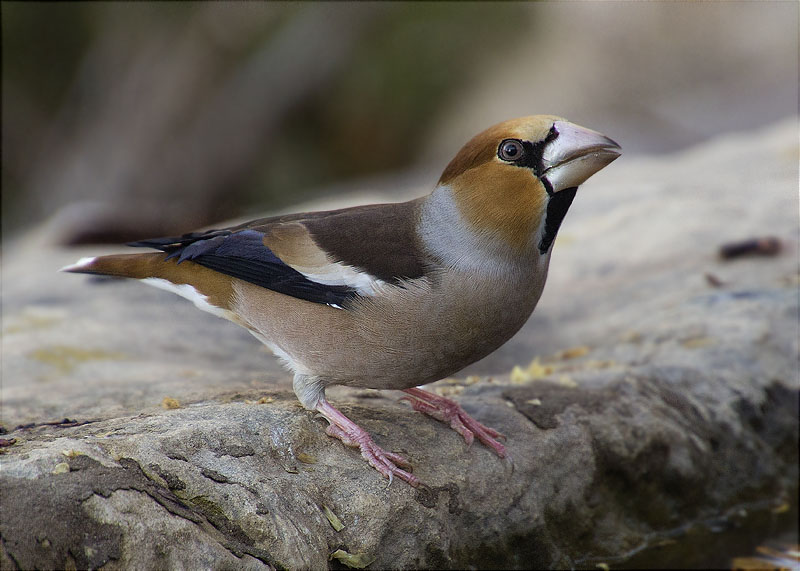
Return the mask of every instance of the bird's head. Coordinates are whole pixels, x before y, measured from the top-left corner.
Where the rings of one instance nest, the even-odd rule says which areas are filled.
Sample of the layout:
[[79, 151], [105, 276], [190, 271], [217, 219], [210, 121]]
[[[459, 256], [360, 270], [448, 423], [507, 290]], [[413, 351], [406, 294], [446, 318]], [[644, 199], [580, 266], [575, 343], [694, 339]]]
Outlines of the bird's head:
[[557, 116], [538, 115], [509, 120], [495, 125], [477, 135], [465, 145], [445, 169], [437, 185], [438, 189], [447, 190], [464, 221], [479, 235], [501, 240], [513, 248], [521, 250], [535, 246], [542, 255], [548, 252], [560, 224], [580, 184], [619, 156], [620, 146], [604, 135], [571, 123]]

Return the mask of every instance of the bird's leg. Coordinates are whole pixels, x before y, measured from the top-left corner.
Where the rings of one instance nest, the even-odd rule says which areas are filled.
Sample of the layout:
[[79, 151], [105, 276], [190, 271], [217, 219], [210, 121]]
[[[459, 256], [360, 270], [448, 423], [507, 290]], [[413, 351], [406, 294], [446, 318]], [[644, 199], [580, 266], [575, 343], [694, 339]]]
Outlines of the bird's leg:
[[419, 485], [420, 479], [400, 467], [409, 468], [410, 464], [406, 459], [399, 455], [382, 449], [376, 445], [368, 433], [322, 398], [317, 402], [316, 409], [330, 424], [326, 430], [327, 435], [340, 439], [345, 445], [359, 448], [363, 457], [380, 473], [391, 481], [395, 475], [415, 487]]
[[410, 396], [404, 397], [400, 400], [407, 400], [415, 410], [422, 412], [442, 422], [447, 423], [462, 436], [469, 447], [476, 436], [483, 443], [492, 449], [502, 458], [506, 457], [507, 453], [504, 445], [497, 441], [498, 438], [505, 440], [505, 436], [491, 428], [485, 426], [467, 414], [455, 401], [415, 387], [403, 390]]

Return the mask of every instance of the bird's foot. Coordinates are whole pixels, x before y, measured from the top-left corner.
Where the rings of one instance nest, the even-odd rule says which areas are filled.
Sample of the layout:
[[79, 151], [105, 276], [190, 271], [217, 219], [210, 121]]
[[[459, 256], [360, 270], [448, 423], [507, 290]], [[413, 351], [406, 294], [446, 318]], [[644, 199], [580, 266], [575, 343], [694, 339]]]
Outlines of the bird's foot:
[[407, 400], [415, 410], [426, 414], [442, 422], [447, 423], [462, 436], [469, 447], [476, 436], [482, 443], [494, 450], [499, 457], [503, 458], [507, 456], [506, 447], [496, 439], [506, 440], [505, 436], [491, 428], [485, 426], [467, 414], [462, 407], [452, 400], [418, 388], [412, 388], [403, 390], [410, 396], [405, 396], [400, 400]]
[[411, 468], [410, 464], [403, 456], [384, 450], [376, 445], [368, 433], [323, 399], [317, 405], [317, 411], [330, 423], [326, 430], [327, 434], [340, 440], [346, 445], [359, 448], [363, 457], [380, 473], [389, 480], [390, 485], [395, 475], [415, 488], [421, 483], [418, 477], [401, 468]]

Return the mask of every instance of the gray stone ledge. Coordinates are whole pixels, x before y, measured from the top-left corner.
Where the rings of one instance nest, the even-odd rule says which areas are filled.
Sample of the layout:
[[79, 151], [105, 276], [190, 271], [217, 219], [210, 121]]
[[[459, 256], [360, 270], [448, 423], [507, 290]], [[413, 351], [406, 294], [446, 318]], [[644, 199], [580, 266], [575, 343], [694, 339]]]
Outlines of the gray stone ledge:
[[[691, 536], [690, 530], [753, 521], [781, 526], [785, 506], [796, 506], [798, 479], [798, 403], [797, 130], [793, 121], [760, 131], [727, 137], [677, 155], [618, 162], [580, 192], [556, 245], [550, 280], [535, 316], [510, 344], [457, 379], [437, 383], [477, 418], [507, 434], [512, 460], [503, 462], [478, 443], [467, 449], [456, 432], [398, 403], [395, 394], [335, 388], [329, 398], [372, 433], [379, 444], [408, 456], [425, 485], [415, 490], [401, 482], [388, 484], [353, 451], [324, 435], [324, 422], [299, 406], [290, 390], [290, 379], [247, 334], [168, 295], [126, 282], [92, 282], [53, 271], [86, 252], [56, 250], [35, 232], [6, 244], [3, 277], [3, 439], [0, 463], [2, 568], [268, 568], [317, 569], [343, 566], [330, 555], [341, 549], [375, 568], [468, 568], [593, 567], [598, 563], [626, 564], [662, 542]], [[715, 254], [722, 242], [764, 235], [778, 236], [784, 248], [776, 257], [721, 261]], [[326, 517], [326, 507], [345, 527], [337, 532]], [[164, 410], [163, 397], [176, 398], [181, 408]], [[78, 423], [56, 424], [66, 416]]]

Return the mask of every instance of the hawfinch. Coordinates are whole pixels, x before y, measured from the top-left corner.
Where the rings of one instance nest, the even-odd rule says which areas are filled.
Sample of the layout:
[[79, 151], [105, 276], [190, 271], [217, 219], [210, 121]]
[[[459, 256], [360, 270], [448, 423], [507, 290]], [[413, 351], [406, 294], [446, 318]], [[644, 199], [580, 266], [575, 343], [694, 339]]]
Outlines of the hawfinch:
[[431, 194], [403, 203], [366, 205], [330, 211], [293, 214], [260, 219], [233, 227], [141, 241], [129, 245], [154, 248], [157, 252], [85, 258], [64, 271], [134, 278], [184, 296], [199, 308], [243, 326], [277, 355], [294, 374], [293, 388], [303, 406], [328, 420], [327, 434], [361, 450], [362, 456], [390, 482], [394, 475], [416, 487], [420, 482], [402, 456], [380, 448], [369, 434], [325, 400], [325, 388], [332, 384], [404, 391], [413, 408], [449, 424], [470, 444], [475, 437], [504, 458], [503, 435], [471, 418], [457, 403], [417, 387], [451, 375], [496, 350], [516, 333], [531, 315], [543, 290], [555, 236], [580, 184], [619, 156], [620, 147], [609, 138], [554, 116], [531, 116], [499, 123], [471, 139], [447, 166]]

